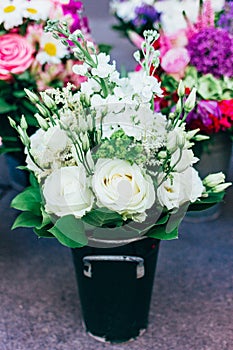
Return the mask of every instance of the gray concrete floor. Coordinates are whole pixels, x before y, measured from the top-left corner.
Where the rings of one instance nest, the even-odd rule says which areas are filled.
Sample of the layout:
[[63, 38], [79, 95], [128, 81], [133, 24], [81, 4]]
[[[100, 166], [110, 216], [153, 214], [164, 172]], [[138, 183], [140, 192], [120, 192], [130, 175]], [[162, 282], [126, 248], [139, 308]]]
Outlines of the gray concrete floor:
[[[179, 240], [161, 243], [152, 297], [149, 320], [149, 326], [145, 334], [133, 342], [127, 344], [117, 345], [102, 344], [89, 337], [83, 329], [80, 305], [70, 250], [60, 245], [53, 239], [39, 239], [28, 229], [18, 229], [12, 232], [10, 228], [17, 213], [10, 208], [10, 201], [18, 193], [9, 186], [9, 176], [4, 158], [0, 156], [0, 183], [2, 188], [0, 206], [0, 350], [106, 350], [233, 350], [233, 261], [232, 257], [233, 239], [233, 221], [232, 214], [233, 188], [228, 191], [221, 215], [217, 220], [196, 224], [185, 222], [181, 225]], [[114, 58], [119, 57], [120, 64], [124, 64], [128, 69], [134, 66], [128, 55], [133, 49], [126, 40], [119, 39], [117, 34], [110, 31], [110, 25], [113, 21], [108, 15], [107, 0], [90, 1], [86, 0], [85, 5], [91, 20], [92, 29], [97, 41], [114, 43], [115, 47], [113, 54]], [[229, 174], [229, 180], [233, 181], [233, 167]]]

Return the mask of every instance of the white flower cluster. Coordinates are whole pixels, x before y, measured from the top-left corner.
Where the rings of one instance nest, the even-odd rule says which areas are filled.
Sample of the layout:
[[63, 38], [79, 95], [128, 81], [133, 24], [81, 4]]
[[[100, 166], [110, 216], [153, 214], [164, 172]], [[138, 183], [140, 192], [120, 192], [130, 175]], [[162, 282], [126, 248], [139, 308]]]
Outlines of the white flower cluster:
[[[192, 167], [197, 160], [192, 151], [192, 139], [198, 131], [185, 132], [185, 115], [195, 103], [195, 90], [184, 100], [184, 88], [180, 82], [179, 90], [180, 102], [177, 106], [183, 105], [183, 109], [179, 108], [168, 117], [153, 111], [153, 96], [160, 96], [162, 92], [158, 81], [143, 71], [129, 74], [128, 78], [120, 78], [114, 63], [110, 64], [110, 57], [102, 53], [97, 54], [93, 48], [89, 51], [88, 43], [83, 42], [83, 46], [77, 41], [77, 49], [82, 55], [86, 47], [86, 59], [84, 64], [75, 66], [74, 70], [80, 75], [80, 71], [87, 76], [87, 81], [83, 83], [79, 92], [73, 92], [70, 84], [61, 90], [50, 89], [41, 94], [41, 100], [32, 92], [26, 91], [30, 100], [35, 103], [39, 111], [35, 116], [41, 128], [29, 138], [26, 132], [27, 127], [24, 117], [18, 127], [11, 121], [13, 126], [17, 129], [26, 147], [28, 169], [33, 171], [41, 185], [47, 214], [53, 214], [59, 217], [70, 215], [80, 218], [95, 209], [102, 208], [121, 214], [122, 220], [145, 221], [149, 210], [153, 207], [153, 210], [172, 213], [177, 211], [180, 207], [194, 202], [201, 197], [205, 189], [197, 171]], [[147, 35], [149, 42], [156, 36], [148, 31]], [[72, 34], [72, 38], [83, 38], [81, 33]]]

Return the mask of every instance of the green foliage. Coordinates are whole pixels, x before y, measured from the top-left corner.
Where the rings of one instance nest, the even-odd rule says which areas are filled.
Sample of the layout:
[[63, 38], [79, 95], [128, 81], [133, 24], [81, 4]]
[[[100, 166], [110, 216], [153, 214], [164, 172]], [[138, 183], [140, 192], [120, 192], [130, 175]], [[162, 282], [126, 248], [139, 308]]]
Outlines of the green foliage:
[[198, 211], [207, 209], [211, 207], [217, 203], [221, 202], [223, 200], [225, 193], [225, 191], [221, 192], [215, 193], [209, 193], [208, 197], [203, 197], [199, 200], [192, 204], [191, 203], [188, 210], [191, 211]]
[[72, 248], [76, 248], [81, 247], [87, 244], [88, 240], [85, 234], [84, 225], [82, 221], [78, 219], [77, 219], [72, 215], [68, 215], [58, 219], [55, 224], [52, 228], [48, 230], [51, 233], [57, 238], [60, 243], [64, 245]]
[[23, 211], [28, 211], [32, 212], [32, 214], [39, 216], [41, 216], [41, 204], [42, 200], [40, 191], [39, 187], [37, 188], [33, 186], [29, 186], [31, 187], [26, 188], [23, 192], [17, 195], [12, 201], [11, 206], [16, 209]]
[[146, 156], [147, 155], [143, 154], [144, 150], [143, 145], [136, 141], [131, 137], [127, 136], [122, 129], [115, 132], [111, 135], [110, 139], [105, 139], [101, 144], [95, 154], [93, 154], [93, 158], [112, 158], [112, 159], [116, 158], [126, 160], [130, 162], [131, 164], [135, 163], [140, 164], [146, 161]]
[[117, 226], [121, 226], [123, 224], [123, 220], [121, 215], [106, 208], [100, 208], [92, 210], [85, 215], [82, 219], [84, 222], [90, 225], [98, 227], [105, 227], [109, 225], [111, 225], [111, 227]]

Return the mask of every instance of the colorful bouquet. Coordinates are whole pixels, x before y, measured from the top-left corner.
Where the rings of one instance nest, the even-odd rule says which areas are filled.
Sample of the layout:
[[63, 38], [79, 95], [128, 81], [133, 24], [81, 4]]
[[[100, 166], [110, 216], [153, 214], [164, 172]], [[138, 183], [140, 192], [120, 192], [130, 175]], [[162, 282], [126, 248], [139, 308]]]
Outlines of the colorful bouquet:
[[182, 41], [179, 33], [171, 37], [164, 35], [160, 41], [161, 59], [161, 67], [165, 73], [161, 77], [163, 85], [168, 94], [174, 95], [179, 79], [183, 79], [184, 83], [188, 90], [195, 86], [197, 89], [197, 104], [193, 111], [191, 111], [186, 120], [188, 129], [194, 129], [199, 128], [201, 132], [208, 135], [228, 131], [232, 134], [233, 120], [233, 38], [230, 28], [230, 21], [228, 28], [226, 23], [232, 4], [226, 2], [225, 9], [216, 19], [211, 4], [211, 0], [206, 0], [200, 8], [200, 14], [196, 23], [192, 24], [187, 18], [187, 28], [183, 33]]
[[[185, 117], [195, 104], [195, 88], [184, 102], [184, 84], [179, 85], [178, 94], [180, 98], [175, 111], [168, 116], [154, 112], [154, 96], [162, 96], [160, 84], [156, 78], [150, 75], [150, 65], [158, 65], [158, 53], [152, 46], [158, 35], [153, 31], [146, 32], [144, 45], [145, 59], [141, 64], [143, 69], [139, 72], [131, 72], [128, 77], [121, 78], [114, 61], [110, 64], [110, 57], [104, 53], [97, 53], [93, 43], [86, 40], [82, 32], [78, 30], [71, 34], [67, 26], [51, 20], [46, 29], [57, 37], [71, 45], [77, 59], [85, 63], [73, 66], [74, 73], [85, 76], [87, 80], [81, 84], [80, 91], [74, 92], [70, 83], [64, 89], [49, 89], [39, 94], [26, 90], [28, 97], [40, 110], [34, 115], [40, 127], [30, 138], [27, 133], [28, 124], [23, 116], [18, 126], [11, 118], [10, 123], [17, 131], [25, 147], [26, 157], [26, 169], [30, 171], [31, 186], [14, 198], [11, 206], [23, 211], [16, 219], [13, 228], [21, 226], [32, 227], [39, 237], [56, 237], [62, 244], [74, 248], [89, 244], [104, 246], [114, 244], [119, 245], [138, 239], [144, 235], [161, 239], [172, 239], [178, 237], [178, 227], [187, 210], [196, 210], [203, 209], [222, 199], [225, 190], [230, 184], [224, 182], [225, 178], [223, 174], [211, 174], [202, 181], [193, 166], [198, 160], [192, 152], [193, 139], [201, 138], [196, 131], [185, 132]], [[138, 59], [139, 51], [134, 55]]]
[[36, 124], [33, 115], [36, 109], [26, 100], [25, 95], [24, 88], [39, 90], [43, 90], [49, 87], [64, 86], [69, 80], [78, 88], [83, 78], [77, 75], [72, 73], [72, 66], [76, 61], [69, 47], [64, 45], [61, 41], [54, 39], [51, 33], [45, 33], [44, 30], [47, 18], [67, 19], [71, 32], [77, 29], [81, 29], [89, 39], [90, 35], [88, 25], [87, 18], [82, 16], [83, 10], [83, 5], [81, 1], [69, 0], [70, 1], [48, 0], [6, 0], [5, 2], [1, 1], [0, 6], [0, 134], [3, 140], [2, 152], [8, 150], [15, 151], [19, 149], [18, 139], [9, 124], [7, 118], [8, 114], [18, 122], [20, 117], [23, 113], [29, 126], [33, 128]]
[[[187, 24], [183, 15], [184, 10], [192, 24], [197, 21], [199, 8], [198, 4], [198, 0], [111, 0], [110, 6], [111, 11], [120, 23], [114, 26], [114, 28], [122, 32], [132, 40], [136, 45], [140, 40], [140, 35], [142, 38], [144, 30], [153, 29], [158, 29], [162, 28], [164, 33], [167, 35], [172, 35], [186, 28]], [[213, 0], [213, 9], [217, 12], [221, 11], [224, 5], [224, 0]]]

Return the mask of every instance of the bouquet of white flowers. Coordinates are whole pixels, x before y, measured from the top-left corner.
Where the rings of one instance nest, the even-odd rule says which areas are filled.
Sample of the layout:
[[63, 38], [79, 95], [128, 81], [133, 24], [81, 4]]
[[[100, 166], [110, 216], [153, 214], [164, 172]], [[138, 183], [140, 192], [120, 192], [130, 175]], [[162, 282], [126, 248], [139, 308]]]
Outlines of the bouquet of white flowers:
[[[78, 60], [83, 63], [75, 65], [73, 69], [75, 73], [86, 77], [86, 81], [82, 83], [80, 91], [73, 91], [71, 83], [64, 89], [49, 89], [39, 95], [27, 90], [28, 97], [37, 107], [39, 112], [34, 115], [41, 127], [31, 136], [27, 136], [27, 124], [23, 116], [19, 126], [11, 119], [11, 125], [18, 131], [20, 138], [25, 146], [26, 157], [26, 167], [31, 173], [31, 186], [14, 198], [11, 206], [24, 212], [17, 217], [13, 227], [33, 227], [36, 234], [40, 237], [56, 237], [62, 244], [74, 248], [95, 242], [120, 244], [137, 239], [144, 235], [160, 239], [172, 239], [178, 237], [178, 227], [187, 210], [197, 210], [205, 208], [221, 200], [229, 183], [224, 183], [225, 178], [223, 174], [212, 174], [202, 181], [193, 166], [198, 160], [194, 155], [192, 150], [193, 140], [202, 139], [197, 130], [185, 132], [185, 117], [195, 105], [195, 88], [187, 98], [182, 81], [177, 92], [180, 97], [174, 112], [167, 116], [154, 112], [154, 97], [163, 95], [160, 84], [155, 77], [150, 75], [151, 66], [155, 67], [158, 63], [158, 52], [152, 47], [159, 34], [153, 31], [145, 31], [144, 56], [141, 71], [130, 73], [127, 77], [121, 78], [114, 62], [110, 64], [110, 57], [103, 53], [97, 53], [93, 43], [86, 40], [80, 29], [70, 34], [67, 25], [54, 21], [49, 21], [47, 28], [66, 45], [70, 45]], [[135, 52], [135, 58], [139, 61], [139, 52]]]

